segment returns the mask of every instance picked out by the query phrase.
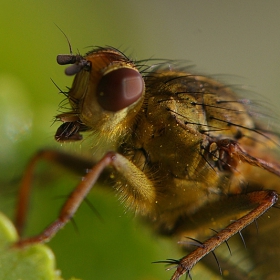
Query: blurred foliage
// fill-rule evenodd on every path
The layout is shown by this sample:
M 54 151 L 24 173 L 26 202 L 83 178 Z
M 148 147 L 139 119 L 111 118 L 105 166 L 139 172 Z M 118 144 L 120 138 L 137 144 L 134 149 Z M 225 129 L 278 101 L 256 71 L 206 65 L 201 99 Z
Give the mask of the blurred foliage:
M 17 280 L 19 279 L 24 280 L 57 280 L 61 279 L 59 275 L 59 271 L 55 271 L 55 261 L 53 253 L 44 245 L 38 245 L 32 246 L 25 248 L 20 249 L 12 248 L 11 245 L 17 240 L 17 236 L 16 231 L 11 222 L 0 212 L 0 262 L 1 266 L 0 275 L 0 279 Z

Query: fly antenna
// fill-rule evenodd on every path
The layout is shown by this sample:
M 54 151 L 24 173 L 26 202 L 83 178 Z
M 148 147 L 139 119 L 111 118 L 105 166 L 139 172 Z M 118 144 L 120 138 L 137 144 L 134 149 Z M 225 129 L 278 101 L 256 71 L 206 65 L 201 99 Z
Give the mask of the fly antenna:
M 58 25 L 54 23 L 56 26 L 61 32 L 65 37 L 67 41 L 69 48 L 70 53 L 72 56 L 73 53 L 72 51 L 72 47 L 70 41 L 65 33 Z

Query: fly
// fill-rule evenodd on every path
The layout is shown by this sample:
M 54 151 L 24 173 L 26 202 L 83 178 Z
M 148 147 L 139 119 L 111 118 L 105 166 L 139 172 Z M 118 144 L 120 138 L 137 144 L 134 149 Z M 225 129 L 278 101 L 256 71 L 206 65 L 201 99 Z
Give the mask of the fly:
M 175 238 L 184 248 L 187 253 L 180 259 L 163 261 L 173 266 L 175 271 L 171 279 L 176 280 L 185 274 L 189 275 L 192 269 L 200 260 L 208 265 L 204 257 L 259 218 L 277 202 L 279 189 L 280 164 L 276 153 L 279 149 L 279 140 L 277 134 L 267 130 L 253 118 L 250 110 L 231 88 L 211 78 L 170 67 L 170 61 L 153 66 L 146 65 L 148 61 L 132 61 L 123 53 L 112 47 L 98 47 L 84 55 L 57 55 L 57 62 L 61 65 L 69 65 L 65 71 L 66 75 L 74 75 L 73 85 L 66 94 L 71 107 L 69 111 L 55 116 L 62 123 L 54 136 L 57 142 L 81 141 L 85 133 L 93 136 L 92 146 L 101 151 L 102 156 L 92 161 L 54 150 L 41 150 L 31 160 L 21 183 L 16 216 L 16 226 L 21 235 L 26 218 L 26 212 L 34 168 L 39 160 L 45 160 L 82 173 L 84 178 L 72 192 L 62 208 L 57 219 L 39 235 L 18 241 L 17 246 L 21 246 L 48 241 L 71 219 L 82 202 L 98 180 L 106 180 L 108 185 L 115 189 L 124 206 L 143 218 L 159 234 Z M 258 234 L 249 232 L 248 253 L 255 266 L 241 270 L 238 263 L 228 265 L 227 279 L 277 279 L 280 274 L 279 264 L 280 250 L 278 243 L 280 237 L 278 220 L 280 213 L 276 213 L 276 217 L 266 222 L 263 236 L 260 228 L 259 241 L 250 245 L 250 237 Z M 195 242 L 196 248 L 191 250 L 189 244 Z M 188 242 L 187 236 L 193 241 Z

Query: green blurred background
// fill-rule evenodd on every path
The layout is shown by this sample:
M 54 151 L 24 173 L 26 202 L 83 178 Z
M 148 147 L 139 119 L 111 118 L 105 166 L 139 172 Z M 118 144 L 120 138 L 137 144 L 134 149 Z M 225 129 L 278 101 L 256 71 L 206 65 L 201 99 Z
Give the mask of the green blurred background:
M 53 139 L 57 124 L 52 125 L 53 117 L 58 113 L 58 103 L 64 99 L 50 80 L 51 77 L 62 90 L 71 85 L 73 77 L 66 77 L 63 72 L 63 67 L 56 64 L 56 55 L 60 53 L 68 53 L 69 49 L 65 38 L 55 25 L 59 26 L 67 35 L 72 45 L 73 51 L 83 53 L 89 50 L 84 47 L 111 45 L 126 51 L 133 59 L 142 59 L 151 57 L 188 60 L 190 64 L 196 64 L 195 70 L 203 73 L 218 75 L 230 84 L 238 84 L 256 93 L 256 99 L 262 95 L 277 112 L 280 99 L 279 89 L 280 85 L 280 1 L 273 1 L 166 1 L 55 1 L 2 1 L 0 15 L 0 52 L 1 56 L 0 71 L 0 148 L 1 202 L 0 209 L 11 216 L 16 183 L 28 159 L 39 148 L 46 147 L 61 148 Z M 57 265 L 65 279 L 74 276 L 84 279 L 135 279 L 139 280 L 168 279 L 169 275 L 162 265 L 150 264 L 153 261 L 181 256 L 175 249 L 176 242 L 167 242 L 156 237 L 135 221 L 131 215 L 126 214 L 113 195 L 97 190 L 90 195 L 90 199 L 102 217 L 102 222 L 84 204 L 75 217 L 78 234 L 70 223 L 49 243 L 57 255 Z M 36 234 L 55 218 L 63 200 L 54 197 L 66 195 L 79 179 L 57 170 L 47 165 L 42 165 L 40 169 L 47 171 L 47 175 L 40 174 L 35 180 L 36 189 L 33 196 L 27 234 Z

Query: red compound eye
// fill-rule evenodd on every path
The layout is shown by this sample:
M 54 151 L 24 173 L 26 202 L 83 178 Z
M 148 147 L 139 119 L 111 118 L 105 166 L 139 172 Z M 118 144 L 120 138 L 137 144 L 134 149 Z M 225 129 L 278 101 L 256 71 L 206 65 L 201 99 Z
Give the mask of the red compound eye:
M 136 70 L 129 68 L 121 68 L 112 71 L 102 77 L 97 87 L 97 99 L 100 105 L 104 110 L 113 111 L 117 111 L 123 109 L 127 107 L 136 101 L 142 96 L 144 88 L 144 82 L 140 73 Z

